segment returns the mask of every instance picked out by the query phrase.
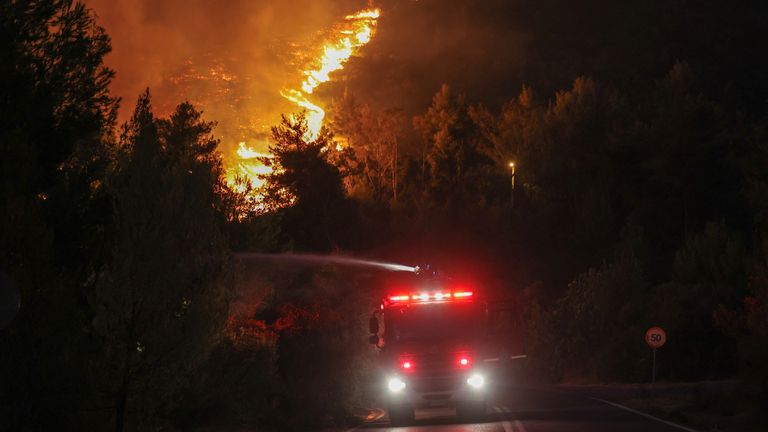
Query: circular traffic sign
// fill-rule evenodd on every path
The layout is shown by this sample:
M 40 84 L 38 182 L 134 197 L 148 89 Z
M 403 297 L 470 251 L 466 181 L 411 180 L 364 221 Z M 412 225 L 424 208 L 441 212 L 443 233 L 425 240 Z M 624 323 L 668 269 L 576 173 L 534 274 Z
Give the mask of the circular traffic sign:
M 658 327 L 652 327 L 646 331 L 645 336 L 645 341 L 648 346 L 655 349 L 662 347 L 666 343 L 667 337 L 666 332 L 662 328 Z

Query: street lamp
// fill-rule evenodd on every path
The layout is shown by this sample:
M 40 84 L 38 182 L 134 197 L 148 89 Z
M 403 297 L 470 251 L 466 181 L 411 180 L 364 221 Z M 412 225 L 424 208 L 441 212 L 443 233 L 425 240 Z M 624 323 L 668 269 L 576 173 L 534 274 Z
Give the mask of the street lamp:
M 514 200 L 515 182 L 515 178 L 516 168 L 515 163 L 514 161 L 510 161 L 508 165 L 510 167 L 511 173 L 511 185 L 510 198 L 511 208 L 514 208 Z

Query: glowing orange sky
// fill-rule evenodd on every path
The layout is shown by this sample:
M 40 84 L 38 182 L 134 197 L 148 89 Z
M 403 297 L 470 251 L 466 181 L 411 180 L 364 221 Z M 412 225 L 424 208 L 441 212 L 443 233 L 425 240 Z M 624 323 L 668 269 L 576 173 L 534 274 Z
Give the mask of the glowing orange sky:
M 367 1 L 296 0 L 286 1 L 230 0 L 226 2 L 198 0 L 129 0 L 125 1 L 101 0 L 85 0 L 97 13 L 99 22 L 112 38 L 113 51 L 105 60 L 116 72 L 111 91 L 122 99 L 120 121 L 128 119 L 138 94 L 149 86 L 157 114 L 166 115 L 180 102 L 187 99 L 204 109 L 206 119 L 218 121 L 217 135 L 222 138 L 222 150 L 226 155 L 243 140 L 262 149 L 270 127 L 279 120 L 279 114 L 295 112 L 297 108 L 280 95 L 281 89 L 294 86 L 303 80 L 301 69 L 315 53 L 318 43 L 332 26 L 346 15 L 369 6 Z

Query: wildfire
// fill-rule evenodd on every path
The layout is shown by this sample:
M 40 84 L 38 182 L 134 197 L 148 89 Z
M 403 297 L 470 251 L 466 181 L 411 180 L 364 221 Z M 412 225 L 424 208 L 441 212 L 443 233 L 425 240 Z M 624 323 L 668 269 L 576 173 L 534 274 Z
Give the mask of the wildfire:
M 259 177 L 271 173 L 271 167 L 265 165 L 258 159 L 262 157 L 272 157 L 267 153 L 260 153 L 246 146 L 246 142 L 240 142 L 236 153 L 238 157 L 238 163 L 236 169 L 239 174 L 249 180 L 253 188 L 258 188 L 262 186 L 265 181 Z
M 379 9 L 368 9 L 346 16 L 342 22 L 335 26 L 321 48 L 319 57 L 309 65 L 308 69 L 302 71 L 304 79 L 298 87 L 280 90 L 280 94 L 300 108 L 306 110 L 308 130 L 305 140 L 312 141 L 317 137 L 324 121 L 325 113 L 323 108 L 308 98 L 318 86 L 330 80 L 333 72 L 343 69 L 346 62 L 362 47 L 370 42 L 375 33 L 376 24 L 380 13 Z M 254 189 L 261 187 L 264 181 L 258 177 L 271 173 L 271 167 L 265 166 L 258 157 L 269 157 L 270 155 L 258 152 L 241 142 L 234 158 L 235 162 L 228 171 L 228 182 L 234 186 L 237 178 L 246 178 Z
M 375 9 L 361 11 L 355 14 L 346 16 L 344 22 L 337 27 L 335 37 L 323 47 L 322 54 L 313 66 L 313 69 L 303 71 L 305 78 L 298 89 L 288 89 L 281 92 L 282 96 L 299 106 L 307 111 L 308 134 L 307 139 L 312 140 L 316 138 L 321 128 L 326 112 L 318 105 L 308 100 L 307 95 L 312 94 L 319 85 L 330 80 L 330 74 L 335 71 L 343 69 L 344 65 L 357 50 L 368 43 L 373 36 L 380 11 Z

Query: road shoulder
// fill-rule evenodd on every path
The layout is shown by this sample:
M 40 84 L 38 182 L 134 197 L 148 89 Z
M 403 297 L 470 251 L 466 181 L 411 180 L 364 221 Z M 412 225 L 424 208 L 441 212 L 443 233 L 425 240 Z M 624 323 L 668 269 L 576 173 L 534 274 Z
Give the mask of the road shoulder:
M 549 390 L 573 393 L 616 406 L 628 411 L 678 425 L 684 430 L 735 432 L 756 432 L 768 430 L 768 424 L 764 415 L 752 405 L 737 381 L 708 381 L 689 383 L 627 384 L 583 385 L 565 385 L 547 386 Z

